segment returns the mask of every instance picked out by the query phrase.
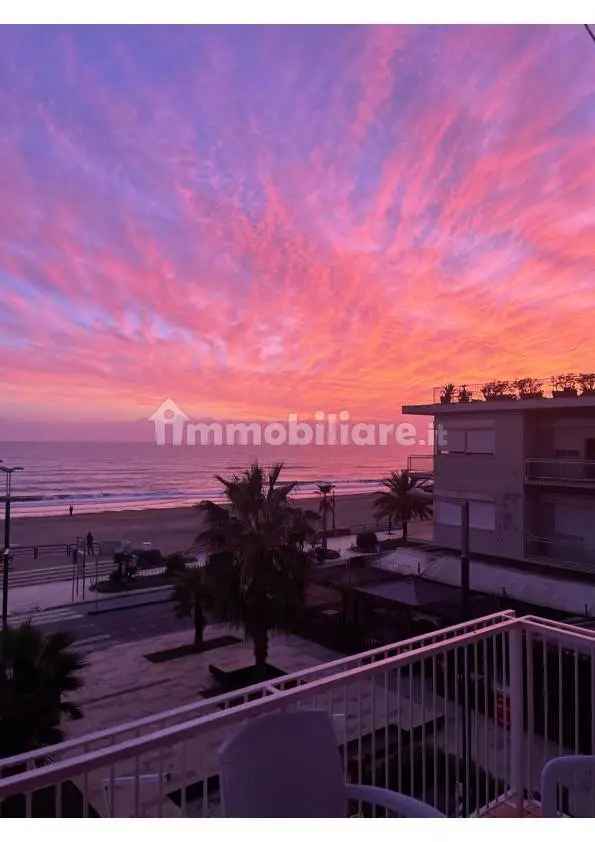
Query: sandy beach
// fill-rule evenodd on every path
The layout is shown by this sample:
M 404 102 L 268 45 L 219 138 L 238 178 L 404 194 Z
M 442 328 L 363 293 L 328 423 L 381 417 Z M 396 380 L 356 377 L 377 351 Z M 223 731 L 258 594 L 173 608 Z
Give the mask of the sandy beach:
M 201 528 L 200 514 L 192 507 L 129 510 L 42 517 L 19 517 L 16 504 L 11 524 L 11 544 L 22 546 L 73 543 L 78 536 L 85 536 L 90 530 L 96 540 L 129 540 L 136 546 L 147 540 L 165 553 L 188 548 Z M 373 511 L 374 494 L 341 495 L 336 498 L 336 527 L 353 527 L 375 523 Z M 36 559 L 30 558 L 19 560 L 19 569 L 32 569 L 59 563 L 55 560 Z M 295 500 L 296 505 L 317 511 L 320 497 Z

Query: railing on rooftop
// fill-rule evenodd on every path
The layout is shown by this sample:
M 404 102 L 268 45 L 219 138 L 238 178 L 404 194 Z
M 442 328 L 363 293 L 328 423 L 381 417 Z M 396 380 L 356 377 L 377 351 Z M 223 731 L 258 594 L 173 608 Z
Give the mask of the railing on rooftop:
M 428 453 L 426 454 L 412 454 L 408 456 L 407 463 L 407 469 L 412 473 L 427 477 L 432 477 L 434 473 L 434 453 Z
M 332 718 L 347 781 L 388 787 L 418 797 L 449 815 L 482 815 L 504 800 L 539 800 L 539 774 L 546 759 L 561 753 L 592 751 L 595 735 L 592 698 L 595 681 L 595 632 L 531 617 L 516 619 L 511 611 L 501 613 L 325 664 L 236 692 L 201 701 L 0 762 L 0 801 L 3 815 L 66 815 L 141 816 L 220 815 L 218 752 L 224 740 L 243 723 L 256 716 L 280 710 L 312 708 L 326 710 Z

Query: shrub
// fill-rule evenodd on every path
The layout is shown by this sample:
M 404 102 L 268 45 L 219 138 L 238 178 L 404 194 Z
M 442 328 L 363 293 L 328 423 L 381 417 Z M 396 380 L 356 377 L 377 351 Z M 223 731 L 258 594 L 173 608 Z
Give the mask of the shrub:
M 186 569 L 186 559 L 182 553 L 176 552 L 167 556 L 166 561 L 166 567 L 165 572 L 166 576 L 176 576 L 182 574 Z
M 375 532 L 367 531 L 358 534 L 356 538 L 356 545 L 357 549 L 366 552 L 373 552 L 377 550 L 378 542 Z
M 161 551 L 158 549 L 135 549 L 134 554 L 137 560 L 137 565 L 142 568 L 160 567 L 163 563 L 163 557 Z
M 329 548 L 325 549 L 322 547 L 317 547 L 314 551 L 315 558 L 319 561 L 330 560 L 340 558 L 340 552 Z
M 113 563 L 117 566 L 110 577 L 110 581 L 117 582 L 132 579 L 137 570 L 136 561 L 136 556 L 127 550 L 115 552 L 113 556 Z
M 383 550 L 392 550 L 397 548 L 401 546 L 403 542 L 401 538 L 389 538 L 383 540 L 379 542 L 379 544 Z

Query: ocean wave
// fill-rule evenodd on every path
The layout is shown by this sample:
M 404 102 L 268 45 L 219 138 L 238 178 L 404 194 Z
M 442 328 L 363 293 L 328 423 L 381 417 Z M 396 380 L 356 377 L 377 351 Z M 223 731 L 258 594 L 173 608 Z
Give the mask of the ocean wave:
M 15 480 L 15 496 L 31 498 L 26 501 L 15 501 L 14 515 L 64 514 L 70 504 L 79 512 L 188 506 L 203 499 L 224 500 L 223 488 L 214 476 L 242 472 L 248 465 L 252 455 L 247 453 L 243 465 L 237 453 L 228 455 L 214 448 L 206 458 L 196 459 L 186 450 L 162 450 L 142 445 L 113 445 L 106 443 L 83 447 L 64 443 L 39 443 L 33 448 L 14 443 L 2 443 L 2 457 L 25 467 Z M 332 453 L 325 449 L 316 448 L 310 453 L 301 452 L 293 465 L 287 458 L 281 480 L 297 483 L 292 496 L 298 498 L 318 496 L 318 484 L 323 481 L 333 484 L 336 495 L 368 493 L 381 488 L 381 478 L 402 465 L 372 454 L 368 463 L 364 465 L 360 448 L 351 454 L 335 449 Z M 266 468 L 285 454 L 269 453 L 261 455 L 261 461 Z

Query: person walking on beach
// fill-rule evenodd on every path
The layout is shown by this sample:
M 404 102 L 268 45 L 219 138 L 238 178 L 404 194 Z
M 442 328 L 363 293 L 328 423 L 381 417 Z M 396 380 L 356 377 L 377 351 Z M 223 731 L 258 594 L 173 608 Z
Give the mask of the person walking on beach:
M 73 506 L 71 503 L 69 506 L 69 515 L 72 516 L 73 514 Z
M 89 531 L 86 536 L 87 554 L 93 557 L 94 553 L 94 539 L 91 531 Z

